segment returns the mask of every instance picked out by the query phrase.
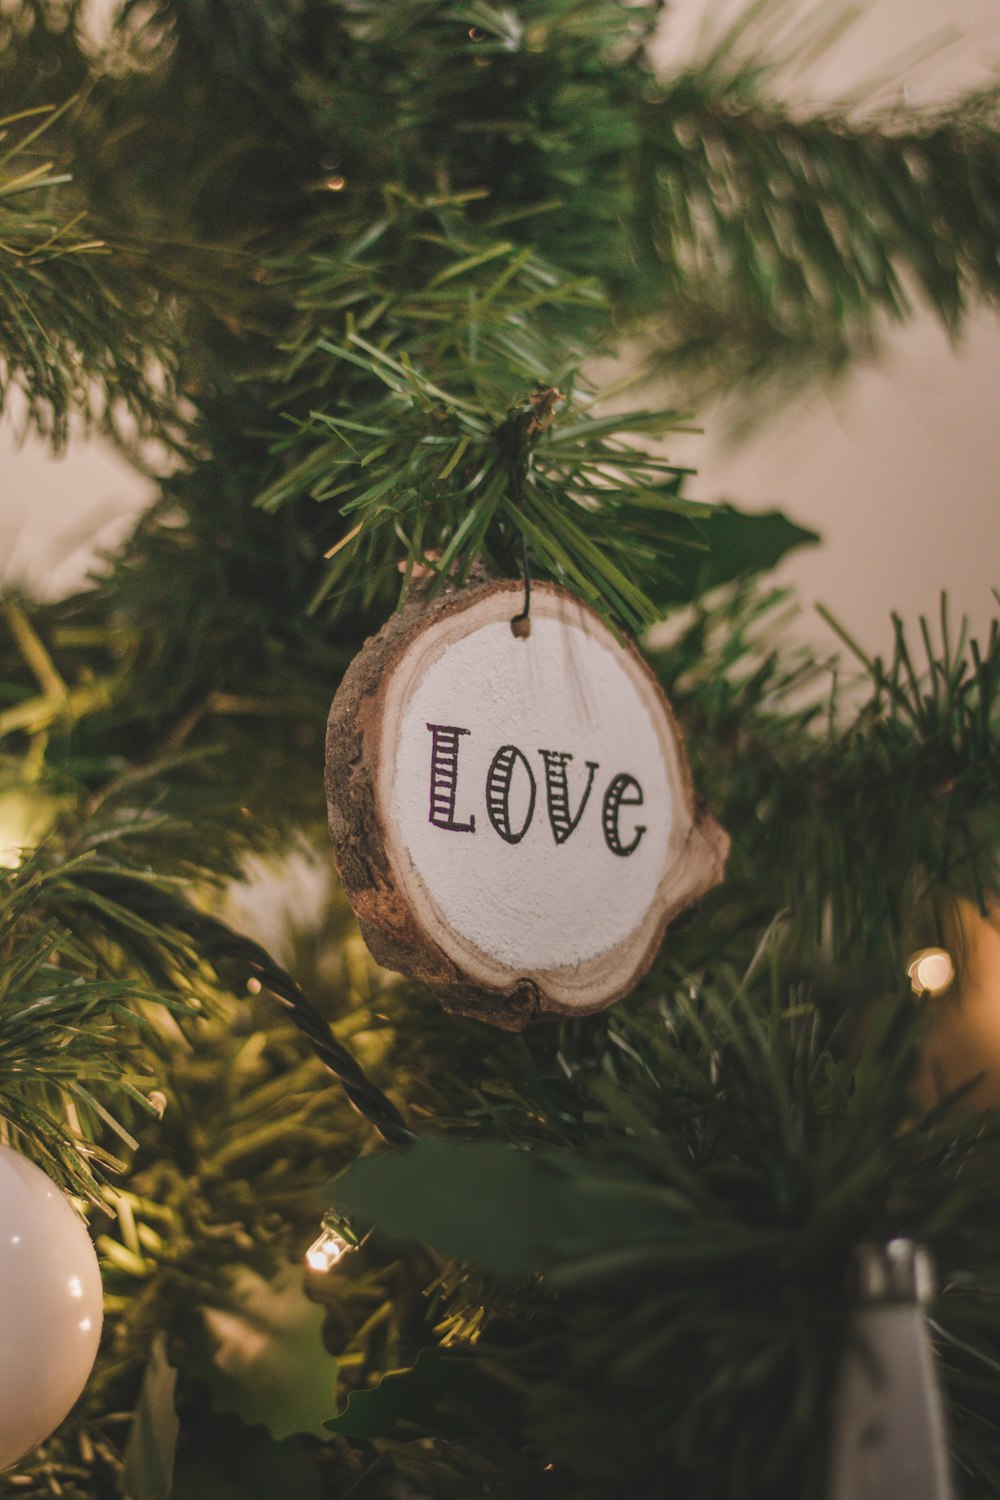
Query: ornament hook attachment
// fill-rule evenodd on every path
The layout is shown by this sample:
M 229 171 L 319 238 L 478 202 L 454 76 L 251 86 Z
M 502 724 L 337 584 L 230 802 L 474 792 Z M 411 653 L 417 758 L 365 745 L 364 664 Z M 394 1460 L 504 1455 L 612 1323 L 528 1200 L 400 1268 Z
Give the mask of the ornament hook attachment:
M 533 440 L 552 424 L 557 406 L 566 398 L 555 386 L 536 388 L 530 400 L 513 409 L 499 431 L 507 454 L 509 480 L 511 497 L 518 512 L 523 506 L 523 485 L 530 466 Z M 527 543 L 523 529 L 520 534 L 525 608 L 510 621 L 513 635 L 519 639 L 529 638 L 531 631 L 530 611 L 531 601 L 531 584 Z
M 523 610 L 511 619 L 511 630 L 514 636 L 519 639 L 525 639 L 530 636 L 531 630 L 530 610 L 531 604 L 531 582 L 528 553 L 526 540 L 522 532 L 521 537 L 522 566 L 524 589 L 524 605 Z

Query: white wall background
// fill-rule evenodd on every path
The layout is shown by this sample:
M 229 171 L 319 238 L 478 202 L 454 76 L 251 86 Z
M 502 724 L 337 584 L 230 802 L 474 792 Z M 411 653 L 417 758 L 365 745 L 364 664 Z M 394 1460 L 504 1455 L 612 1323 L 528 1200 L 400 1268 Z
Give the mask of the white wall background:
M 888 614 L 895 607 L 911 622 L 922 612 L 936 612 L 939 590 L 948 589 L 954 613 L 967 612 L 979 633 L 997 608 L 989 590 L 999 584 L 997 478 L 1000 467 L 1000 322 L 985 310 L 971 322 L 960 348 L 953 351 L 930 316 L 893 335 L 884 360 L 855 372 L 835 394 L 816 396 L 782 413 L 735 451 L 725 447 L 722 413 L 702 412 L 703 436 L 687 436 L 670 445 L 671 456 L 700 470 L 689 491 L 696 499 L 728 498 L 751 507 L 778 505 L 824 534 L 825 545 L 788 562 L 781 576 L 798 584 L 805 606 L 822 599 L 871 650 L 887 650 L 891 637 Z M 148 497 L 149 487 L 113 454 L 96 445 L 74 444 L 67 458 L 55 461 L 35 442 L 16 448 L 10 425 L 0 429 L 0 571 L 52 596 L 76 585 L 86 573 L 94 542 L 109 547 Z M 1000 51 L 999 0 L 948 0 L 946 29 L 939 0 L 869 0 L 857 25 L 811 69 L 790 81 L 799 100 L 828 101 L 883 77 L 882 100 L 906 94 L 916 104 L 995 77 Z M 663 63 L 690 53 L 706 14 L 717 30 L 730 0 L 674 0 L 658 44 Z M 815 639 L 830 641 L 821 622 L 807 617 L 803 629 Z M 816 8 L 797 0 L 787 7 L 791 21 Z M 920 44 L 934 37 L 933 56 Z

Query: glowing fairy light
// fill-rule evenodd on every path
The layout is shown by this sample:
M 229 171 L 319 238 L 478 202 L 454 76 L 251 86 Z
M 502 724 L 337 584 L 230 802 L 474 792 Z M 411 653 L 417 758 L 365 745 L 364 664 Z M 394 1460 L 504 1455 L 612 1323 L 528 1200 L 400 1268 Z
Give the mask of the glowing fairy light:
M 306 1262 L 311 1270 L 321 1273 L 328 1273 L 350 1248 L 346 1241 L 335 1231 L 325 1229 L 306 1252 Z
M 306 1251 L 305 1260 L 309 1269 L 320 1274 L 326 1274 L 339 1262 L 346 1253 L 356 1248 L 357 1242 L 350 1233 L 348 1226 L 334 1215 L 326 1215 L 323 1221 L 321 1233 Z
M 955 967 L 951 956 L 942 948 L 926 948 L 914 954 L 910 960 L 907 970 L 913 992 L 918 995 L 927 994 L 934 997 L 942 995 L 949 989 L 955 978 Z

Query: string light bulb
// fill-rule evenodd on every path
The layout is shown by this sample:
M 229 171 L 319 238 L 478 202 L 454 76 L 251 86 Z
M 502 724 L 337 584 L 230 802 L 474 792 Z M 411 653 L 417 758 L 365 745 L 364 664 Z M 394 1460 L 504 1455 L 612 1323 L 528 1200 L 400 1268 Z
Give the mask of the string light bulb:
M 326 1214 L 322 1222 L 321 1233 L 309 1247 L 305 1256 L 306 1265 L 312 1271 L 319 1274 L 327 1274 L 338 1264 L 345 1254 L 357 1247 L 357 1241 L 346 1222 L 332 1214 Z
M 907 972 L 914 995 L 942 996 L 951 986 L 955 978 L 955 966 L 950 954 L 944 949 L 934 947 L 922 949 L 913 954 L 908 964 Z

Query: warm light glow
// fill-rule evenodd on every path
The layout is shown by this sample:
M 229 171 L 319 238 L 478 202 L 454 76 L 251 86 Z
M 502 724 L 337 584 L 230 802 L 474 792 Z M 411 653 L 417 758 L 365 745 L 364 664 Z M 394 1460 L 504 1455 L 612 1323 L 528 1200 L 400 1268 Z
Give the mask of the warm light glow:
M 346 187 L 346 180 L 341 174 L 334 174 L 327 178 L 325 182 L 325 187 L 329 190 L 335 192 L 340 192 Z
M 305 1259 L 309 1269 L 319 1273 L 327 1273 L 336 1265 L 345 1253 L 353 1247 L 335 1229 L 325 1227 L 320 1235 L 307 1250 Z
M 17 785 L 0 791 L 0 868 L 16 869 L 20 865 L 26 850 L 34 847 L 43 839 L 53 821 L 57 807 L 55 802 L 32 789 Z
M 262 989 L 261 983 L 256 977 L 251 977 L 246 982 L 246 988 L 249 994 L 256 996 L 260 994 Z
M 938 948 L 927 948 L 913 955 L 907 969 L 913 991 L 917 995 L 928 994 L 935 997 L 943 994 L 949 989 L 955 978 L 955 968 L 952 958 L 945 950 Z
M 0 799 L 0 868 L 15 869 L 20 865 L 25 848 L 30 843 L 29 834 L 30 822 L 25 810 L 17 805 L 12 797 L 8 796 Z

